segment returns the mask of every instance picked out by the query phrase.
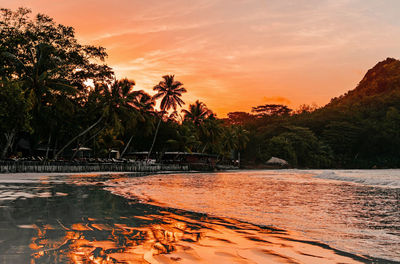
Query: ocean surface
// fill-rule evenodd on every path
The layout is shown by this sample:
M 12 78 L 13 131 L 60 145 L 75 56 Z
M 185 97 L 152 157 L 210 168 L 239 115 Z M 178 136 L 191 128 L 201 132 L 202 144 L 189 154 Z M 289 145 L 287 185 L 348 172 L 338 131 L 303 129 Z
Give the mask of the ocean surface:
M 251 170 L 213 173 L 187 173 L 147 175 L 116 173 L 52 174 L 18 174 L 0 175 L 0 263 L 32 263 L 262 263 L 400 263 L 400 170 Z
M 254 171 L 253 170 L 216 173 L 197 173 L 154 175 L 145 177 L 110 180 L 106 189 L 114 193 L 130 199 L 137 199 L 141 202 L 176 208 L 218 216 L 227 217 L 259 225 L 270 226 L 299 232 L 305 237 L 317 240 L 335 248 L 348 252 L 396 261 L 400 261 L 400 170 L 300 170 Z

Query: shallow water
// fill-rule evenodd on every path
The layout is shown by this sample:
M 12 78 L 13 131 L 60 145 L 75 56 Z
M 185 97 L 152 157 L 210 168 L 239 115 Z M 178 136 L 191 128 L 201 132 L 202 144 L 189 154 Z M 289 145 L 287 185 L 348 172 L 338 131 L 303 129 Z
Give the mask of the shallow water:
M 233 218 L 260 225 L 272 226 L 297 231 L 306 237 L 314 239 L 348 252 L 400 261 L 400 170 L 316 171 L 285 170 L 283 171 L 246 171 L 215 173 L 156 175 L 143 178 L 132 178 L 110 182 L 108 190 L 128 198 L 138 198 L 145 202 L 220 216 Z
M 395 261 L 399 259 L 399 189 L 368 185 L 320 178 L 333 177 L 331 172 L 322 171 L 241 171 L 237 172 L 163 175 L 140 177 L 121 174 L 86 174 L 62 176 L 30 175 L 13 175 L 0 177 L 0 263 L 227 263 L 388 263 L 380 258 Z

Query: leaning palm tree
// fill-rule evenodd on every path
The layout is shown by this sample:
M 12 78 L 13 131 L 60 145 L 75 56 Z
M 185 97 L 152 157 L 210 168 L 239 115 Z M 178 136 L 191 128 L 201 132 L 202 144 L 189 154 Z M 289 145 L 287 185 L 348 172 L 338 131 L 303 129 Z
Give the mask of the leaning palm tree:
M 184 114 L 184 119 L 193 122 L 196 126 L 200 126 L 200 125 L 206 118 L 212 114 L 212 111 L 208 109 L 204 103 L 197 100 L 194 104 L 190 104 L 188 110 L 181 110 Z
M 110 84 L 100 84 L 96 85 L 93 95 L 98 103 L 100 116 L 98 120 L 89 127 L 73 138 L 56 153 L 55 159 L 70 145 L 79 138 L 85 135 L 100 123 L 100 122 L 105 121 L 105 125 L 113 128 L 114 133 L 121 134 L 127 122 L 135 122 L 136 120 L 135 116 L 136 112 L 135 108 L 133 106 L 133 100 L 139 92 L 132 89 L 136 82 L 127 79 L 117 80 L 116 79 Z
M 182 93 L 186 92 L 186 90 L 181 82 L 174 80 L 174 75 L 164 75 L 162 81 L 160 81 L 158 85 L 154 86 L 153 90 L 157 91 L 153 98 L 155 99 L 162 98 L 160 108 L 161 106 L 161 115 L 162 115 L 167 111 L 172 108 L 175 110 L 179 104 L 180 108 L 184 103 L 182 99 L 181 100 Z M 158 123 L 156 129 L 154 137 L 152 143 L 151 147 L 148 153 L 147 159 L 149 159 L 155 143 L 160 125 L 162 120 L 162 116 L 161 116 Z
M 137 124 L 134 126 L 126 126 L 125 129 L 127 134 L 130 135 L 129 139 L 125 145 L 123 150 L 120 156 L 122 158 L 129 147 L 133 139 L 135 132 L 140 131 L 141 135 L 147 136 L 151 133 L 154 128 L 154 120 L 153 116 L 155 112 L 154 111 L 155 101 L 152 96 L 151 96 L 142 90 L 137 91 L 136 95 L 133 99 L 132 104 L 135 109 L 136 109 L 137 113 Z

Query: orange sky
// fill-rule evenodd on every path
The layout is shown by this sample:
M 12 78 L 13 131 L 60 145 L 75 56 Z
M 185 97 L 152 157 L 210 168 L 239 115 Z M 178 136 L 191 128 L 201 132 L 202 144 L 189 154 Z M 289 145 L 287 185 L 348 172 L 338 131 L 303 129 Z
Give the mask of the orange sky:
M 398 58 L 400 53 L 400 0 L 290 0 L 286 1 L 244 0 L 67 0 L 0 0 L 0 6 L 13 9 L 20 6 L 31 8 L 34 13 L 41 12 L 53 17 L 58 23 L 73 26 L 80 42 L 104 46 L 109 54 L 107 62 L 115 71 L 118 78 L 128 77 L 135 80 L 139 89 L 151 90 L 164 74 L 175 74 L 177 79 L 183 82 L 188 91 L 183 98 L 188 104 L 198 99 L 204 102 L 221 117 L 232 111 L 250 111 L 252 106 L 269 103 L 283 103 L 295 108 L 302 103 L 324 105 L 332 98 L 354 88 L 369 68 L 379 61 L 389 57 Z

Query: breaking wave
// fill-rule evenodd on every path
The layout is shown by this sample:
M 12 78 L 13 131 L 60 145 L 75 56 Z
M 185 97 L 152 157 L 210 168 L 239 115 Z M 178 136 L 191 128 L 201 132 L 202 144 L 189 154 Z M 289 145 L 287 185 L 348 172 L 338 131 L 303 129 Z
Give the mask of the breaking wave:
M 373 186 L 393 188 L 400 188 L 400 170 L 369 170 L 371 171 L 363 170 L 364 171 L 358 170 L 336 170 L 334 171 L 321 171 L 316 173 L 318 174 L 314 176 L 315 178 L 333 180 L 339 181 L 350 182 L 364 185 Z

